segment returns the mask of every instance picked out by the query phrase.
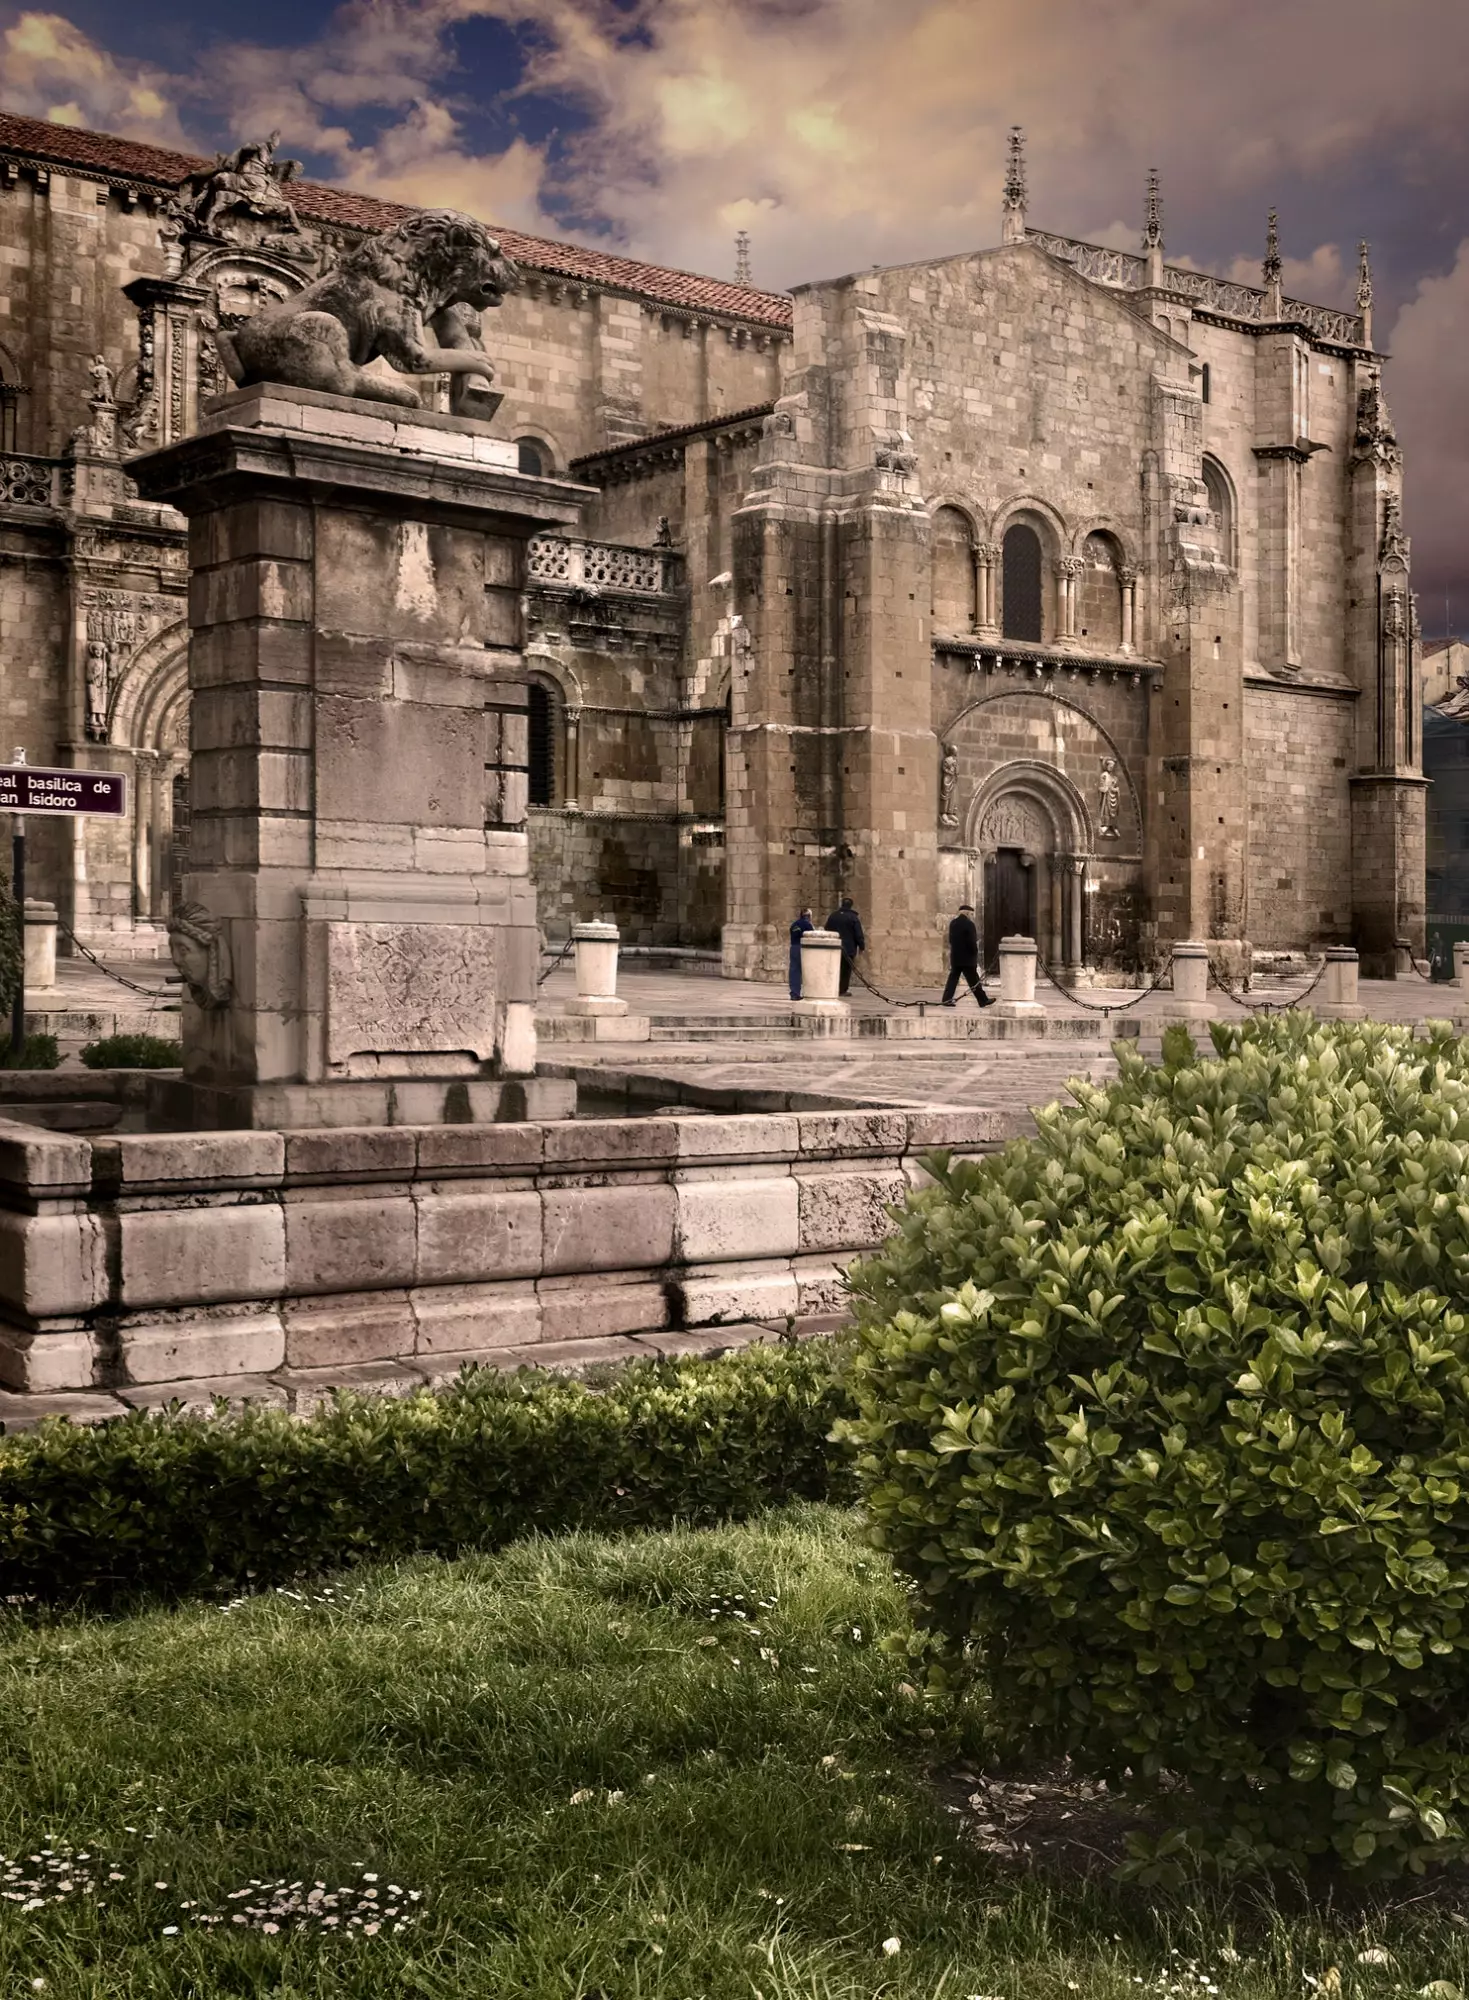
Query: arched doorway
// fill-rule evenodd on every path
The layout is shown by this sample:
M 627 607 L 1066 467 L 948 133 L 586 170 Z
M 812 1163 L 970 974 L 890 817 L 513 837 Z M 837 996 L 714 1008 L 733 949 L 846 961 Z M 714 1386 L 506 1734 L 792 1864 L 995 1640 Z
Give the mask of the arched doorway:
M 1090 837 L 1085 806 L 1066 777 L 1049 766 L 1017 762 L 1004 766 L 978 794 L 971 809 L 968 845 L 975 855 L 981 938 L 986 969 L 997 968 L 999 939 L 1016 934 L 1035 938 L 1042 963 L 1055 969 L 1078 970 L 1085 961 L 1085 883 Z

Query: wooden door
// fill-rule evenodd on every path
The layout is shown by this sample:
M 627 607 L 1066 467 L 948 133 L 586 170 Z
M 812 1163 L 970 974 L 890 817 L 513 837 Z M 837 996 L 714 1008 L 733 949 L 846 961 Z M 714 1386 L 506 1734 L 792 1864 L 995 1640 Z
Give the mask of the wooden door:
M 1034 869 L 1024 867 L 1021 849 L 1001 848 L 986 865 L 986 888 L 983 917 L 983 957 L 986 971 L 998 968 L 998 947 L 1000 938 L 1011 935 L 1035 936 L 1033 903 Z

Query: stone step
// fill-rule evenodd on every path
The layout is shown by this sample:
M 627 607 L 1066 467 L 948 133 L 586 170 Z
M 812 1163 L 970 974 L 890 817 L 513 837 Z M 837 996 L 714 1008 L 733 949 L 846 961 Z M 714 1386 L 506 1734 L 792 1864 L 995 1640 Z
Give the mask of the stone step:
M 753 1344 L 774 1342 L 786 1335 L 785 1323 L 749 1321 L 679 1330 L 649 1330 L 635 1334 L 377 1361 L 331 1369 L 282 1369 L 268 1375 L 241 1374 L 82 1391 L 41 1393 L 0 1390 L 0 1434 L 19 1434 L 54 1416 L 85 1425 L 121 1418 L 134 1411 L 160 1412 L 176 1404 L 182 1411 L 209 1414 L 222 1401 L 231 1411 L 258 1403 L 307 1417 L 340 1389 L 360 1394 L 402 1396 L 423 1388 L 446 1388 L 468 1364 L 508 1372 L 528 1367 L 571 1376 L 656 1358 L 711 1357 Z M 792 1331 L 799 1340 L 830 1334 L 845 1323 L 841 1315 L 817 1314 L 798 1319 Z

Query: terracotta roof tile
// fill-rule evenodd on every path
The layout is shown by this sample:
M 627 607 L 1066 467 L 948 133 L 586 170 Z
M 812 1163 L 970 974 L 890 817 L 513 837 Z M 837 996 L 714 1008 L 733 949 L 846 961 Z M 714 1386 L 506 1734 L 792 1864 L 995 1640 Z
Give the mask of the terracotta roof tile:
M 570 460 L 570 468 L 582 468 L 667 443 L 685 440 L 728 427 L 749 423 L 770 414 L 774 408 L 774 403 L 766 402 L 682 425 L 652 431 L 642 436 Z
M 505 251 L 517 262 L 532 270 L 625 293 L 671 308 L 722 315 L 784 331 L 791 325 L 792 309 L 789 297 L 701 275 L 674 270 L 569 243 L 496 227 Z M 173 187 L 189 174 L 213 163 L 201 157 L 77 128 L 0 112 L 0 147 L 51 163 Z M 414 211 L 408 206 L 314 182 L 293 182 L 290 195 L 299 214 L 316 221 L 369 230 L 387 229 Z

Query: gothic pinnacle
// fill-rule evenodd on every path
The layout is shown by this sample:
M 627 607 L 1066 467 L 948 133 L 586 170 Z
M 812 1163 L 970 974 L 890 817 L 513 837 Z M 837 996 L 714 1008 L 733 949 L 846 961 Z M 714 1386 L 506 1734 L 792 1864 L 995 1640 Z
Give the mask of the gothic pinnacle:
M 1027 198 L 1023 129 L 1017 125 L 1010 129 L 1007 151 L 1007 167 L 1003 190 L 1002 217 L 1002 243 L 1024 241 Z
M 1158 169 L 1154 168 L 1149 170 L 1147 186 L 1146 218 L 1143 242 L 1143 249 L 1163 249 L 1163 206 Z

